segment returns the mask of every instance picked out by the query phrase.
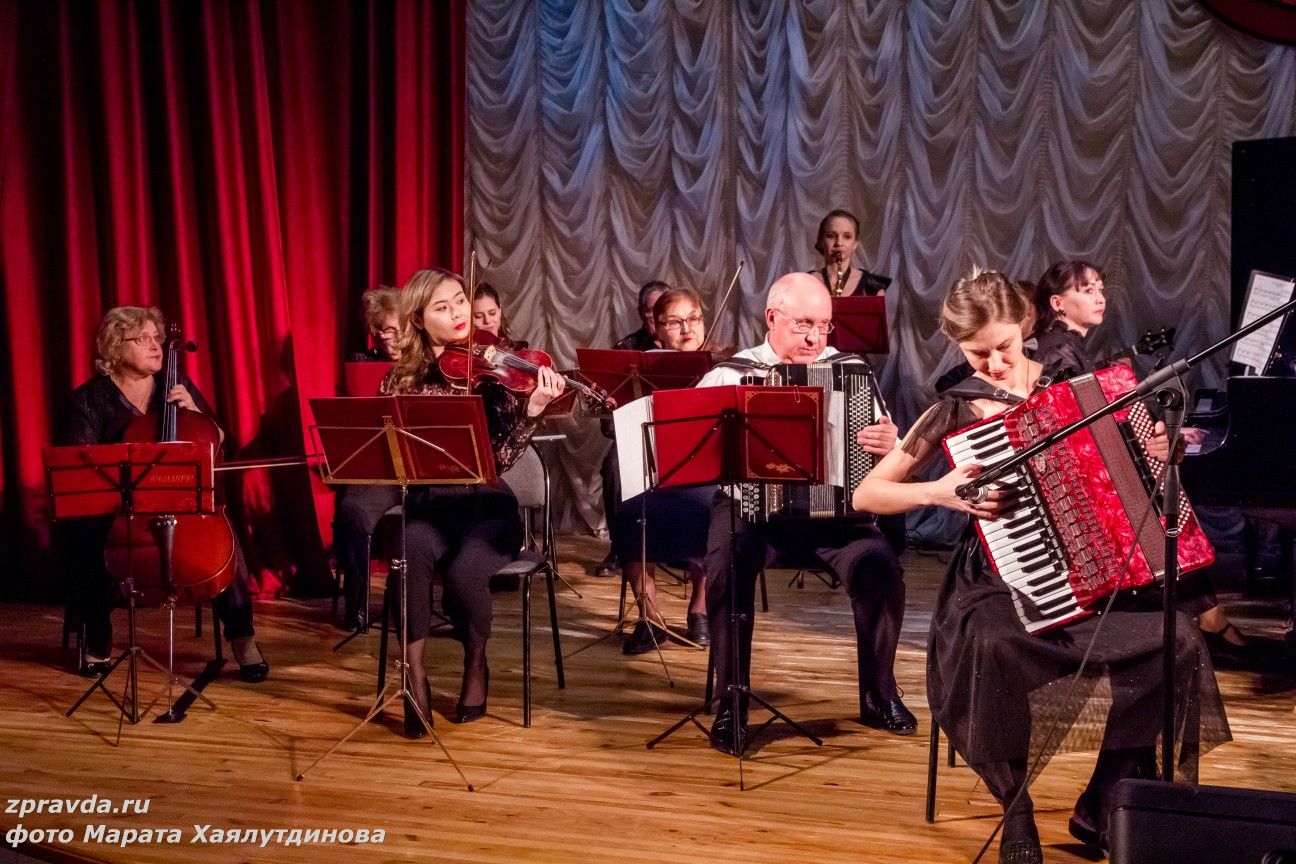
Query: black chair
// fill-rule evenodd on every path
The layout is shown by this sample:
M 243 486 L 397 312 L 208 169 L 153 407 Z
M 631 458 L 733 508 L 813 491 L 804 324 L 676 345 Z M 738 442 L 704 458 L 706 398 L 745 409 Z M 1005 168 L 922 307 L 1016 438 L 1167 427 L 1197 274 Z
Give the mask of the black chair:
M 558 689 L 566 689 L 555 597 L 557 574 L 550 497 L 550 480 L 548 468 L 534 444 L 501 478 L 514 491 L 523 517 L 524 543 L 515 560 L 501 568 L 491 579 L 491 593 L 520 592 L 522 608 L 523 718 L 525 727 L 531 726 L 531 585 L 536 576 L 543 574 L 547 585 L 550 621 Z M 389 574 L 382 610 L 377 689 L 381 694 L 385 681 L 391 617 L 397 597 Z M 536 519 L 538 514 L 540 524 L 537 532 Z
M 924 818 L 927 823 L 934 823 L 936 790 L 941 731 L 934 718 L 930 722 L 930 741 L 928 761 L 928 773 L 925 800 L 925 807 Z M 947 747 L 947 765 L 952 768 L 956 766 L 956 755 L 953 742 L 949 741 Z

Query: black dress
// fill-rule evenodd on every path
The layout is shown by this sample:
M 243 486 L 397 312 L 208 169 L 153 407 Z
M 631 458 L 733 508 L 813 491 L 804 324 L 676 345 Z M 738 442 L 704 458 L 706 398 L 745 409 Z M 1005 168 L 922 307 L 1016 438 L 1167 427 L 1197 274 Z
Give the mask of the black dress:
M 1047 369 L 1056 370 L 1058 379 L 1068 378 L 1091 372 L 1095 369 L 1095 360 L 1090 349 L 1088 337 L 1068 327 L 1062 321 L 1055 321 L 1050 328 L 1039 336 L 1033 358 Z
M 455 636 L 470 654 L 483 650 L 490 634 L 492 614 L 489 585 L 492 576 L 515 558 L 523 542 L 523 528 L 515 495 L 504 482 L 486 485 L 419 486 L 411 490 L 407 499 L 405 540 L 409 583 L 407 634 L 412 641 L 426 637 L 431 619 L 431 592 L 434 573 L 440 573 L 445 583 L 444 606 Z M 498 474 L 503 474 L 525 451 L 539 420 L 526 415 L 526 399 L 515 396 L 497 384 L 487 382 L 479 386 Z M 399 386 L 395 370 L 389 373 L 380 389 L 381 394 L 461 395 L 463 391 L 450 385 L 435 365 L 430 365 L 413 386 Z
M 927 687 L 933 718 L 1000 801 L 1006 804 L 1052 754 L 1061 750 L 1101 749 L 1099 766 L 1087 792 L 1089 813 L 1102 825 L 1114 781 L 1151 767 L 1161 728 L 1162 612 L 1118 601 L 1111 612 L 1039 634 L 1028 634 L 1017 617 L 1008 588 L 995 573 L 971 524 L 957 547 L 938 597 L 929 633 Z M 1197 755 L 1231 738 L 1210 659 L 1195 623 L 1181 612 L 1177 628 L 1178 675 L 1174 683 L 1179 716 L 1178 773 L 1189 779 L 1195 777 Z M 948 390 L 915 426 L 903 445 L 905 452 L 924 461 L 937 455 L 943 437 L 978 420 L 970 403 L 977 398 L 997 401 L 1006 406 L 1021 401 L 974 377 Z M 1075 676 L 1092 641 L 1093 649 L 1082 678 Z M 1029 796 L 1022 796 L 1022 806 L 1029 818 Z M 1120 765 L 1100 778 L 1103 766 Z
M 861 276 L 855 292 L 843 296 L 875 296 L 883 292 L 891 283 L 893 279 L 860 268 Z M 819 278 L 831 293 L 834 287 L 830 276 L 826 267 L 808 271 Z M 852 268 L 848 268 L 846 272 L 848 282 Z

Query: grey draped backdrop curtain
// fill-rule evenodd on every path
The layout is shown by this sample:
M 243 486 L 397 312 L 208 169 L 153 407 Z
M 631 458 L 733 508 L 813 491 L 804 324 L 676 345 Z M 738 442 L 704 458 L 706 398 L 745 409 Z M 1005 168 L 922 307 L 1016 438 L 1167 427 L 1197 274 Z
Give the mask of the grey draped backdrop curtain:
M 1146 326 L 1178 327 L 1178 356 L 1220 337 L 1228 324 L 1230 142 L 1296 132 L 1296 50 L 1249 38 L 1216 21 L 1194 0 L 957 2 L 709 0 L 571 2 L 567 0 L 473 0 L 468 23 L 467 243 L 478 250 L 518 332 L 570 364 L 578 346 L 602 346 L 635 328 L 636 286 L 654 277 L 697 288 L 714 307 L 738 262 L 744 263 L 739 287 L 713 326 L 722 343 L 744 346 L 760 341 L 764 291 L 777 275 L 817 265 L 812 234 L 825 211 L 844 206 L 863 219 L 858 265 L 896 277 L 887 301 L 893 345 L 881 378 L 897 420 L 910 423 L 932 398 L 932 382 L 956 357 L 935 326 L 940 300 L 954 279 L 981 264 L 1033 281 L 1053 260 L 1083 256 L 1106 269 L 1110 321 L 1096 335 L 1102 348 L 1131 343 Z M 571 465 L 580 515 L 597 524 L 597 482 Z M 592 446 L 581 436 L 566 455 L 574 462 Z

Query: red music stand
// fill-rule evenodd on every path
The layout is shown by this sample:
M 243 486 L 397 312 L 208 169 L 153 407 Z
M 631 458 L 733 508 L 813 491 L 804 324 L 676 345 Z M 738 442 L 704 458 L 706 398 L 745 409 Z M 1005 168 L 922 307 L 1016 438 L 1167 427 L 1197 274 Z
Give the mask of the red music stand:
M 642 351 L 611 349 L 577 349 L 578 364 L 582 376 L 596 384 L 618 405 L 622 405 L 658 390 L 691 387 L 712 367 L 712 354 L 704 351 Z
M 889 337 L 884 296 L 849 296 L 832 298 L 834 328 L 828 337 L 828 344 L 841 351 L 862 354 L 883 354 L 889 352 Z
M 399 688 L 389 695 L 390 679 L 384 686 L 367 715 L 295 778 L 299 781 L 398 698 L 408 699 L 426 730 L 471 792 L 473 787 L 410 695 L 408 666 L 406 659 L 407 586 L 406 525 L 408 488 L 412 485 L 464 485 L 487 484 L 496 481 L 495 460 L 481 399 L 477 396 L 402 396 L 319 398 L 309 400 L 317 423 L 311 427 L 324 454 L 323 480 L 331 484 L 396 485 L 401 490 L 401 558 L 392 562 L 392 570 L 399 575 L 400 596 L 399 648 L 398 652 Z
M 394 366 L 394 362 L 380 361 L 349 361 L 344 364 L 344 385 L 345 395 L 355 397 L 372 396 L 378 393 L 381 385 L 387 374 Z
M 172 442 L 46 447 L 43 452 L 51 517 L 56 520 L 97 516 L 123 516 L 132 521 L 138 516 L 148 516 L 158 549 L 164 605 L 168 610 L 168 663 L 164 666 L 136 643 L 136 609 L 143 592 L 135 583 L 133 550 L 130 545 L 135 531 L 127 531 L 127 574 L 120 587 L 128 603 L 128 645 L 65 714 L 69 717 L 99 688 L 119 710 L 119 733 L 123 719 L 137 725 L 142 716 L 138 706 L 138 663 L 140 659 L 167 675 L 168 709 L 156 722 L 179 722 L 184 715 L 175 711 L 170 689 L 180 680 L 174 673 L 174 618 L 176 590 L 172 573 L 174 534 L 178 515 L 215 513 L 214 456 L 211 444 Z M 127 664 L 127 677 L 120 701 L 108 690 L 105 682 L 123 662 Z M 188 684 L 184 689 L 214 709 L 212 701 Z
M 653 397 L 653 418 L 644 425 L 645 459 L 658 487 L 705 484 L 730 485 L 754 482 L 823 483 L 825 470 L 822 446 L 826 409 L 821 389 L 737 385 L 658 392 Z M 781 719 L 797 733 L 822 746 L 819 739 L 741 681 L 740 633 L 743 616 L 739 611 L 735 555 L 731 554 L 728 591 L 730 606 L 730 680 L 727 691 L 714 699 L 729 698 L 735 720 L 731 750 L 739 759 L 740 789 L 744 788 L 743 761 L 749 745 L 776 719 Z M 741 739 L 739 719 L 744 696 L 768 710 L 771 716 L 745 741 Z M 710 732 L 695 718 L 711 707 L 706 701 L 646 745 L 650 749 L 690 722 L 710 738 Z M 739 533 L 736 500 L 730 508 L 730 547 L 736 546 Z

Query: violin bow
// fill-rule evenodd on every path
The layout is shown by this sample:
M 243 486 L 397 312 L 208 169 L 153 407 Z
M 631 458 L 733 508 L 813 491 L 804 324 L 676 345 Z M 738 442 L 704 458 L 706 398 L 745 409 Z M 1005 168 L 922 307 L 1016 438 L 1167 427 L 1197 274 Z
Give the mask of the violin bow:
M 727 289 L 719 302 L 715 308 L 713 314 L 712 327 L 708 327 L 707 336 L 698 350 L 706 350 L 712 341 L 714 326 L 730 295 L 734 289 L 737 283 L 745 262 L 740 260 Z
M 477 261 L 477 256 L 475 248 L 470 250 L 468 274 L 467 295 L 470 316 L 468 324 L 469 331 L 468 342 L 468 369 L 471 374 L 474 353 L 475 329 L 473 321 L 473 305 L 475 301 Z M 472 390 L 472 377 L 470 373 L 465 387 L 470 394 Z

